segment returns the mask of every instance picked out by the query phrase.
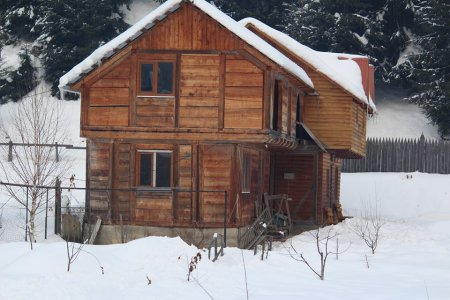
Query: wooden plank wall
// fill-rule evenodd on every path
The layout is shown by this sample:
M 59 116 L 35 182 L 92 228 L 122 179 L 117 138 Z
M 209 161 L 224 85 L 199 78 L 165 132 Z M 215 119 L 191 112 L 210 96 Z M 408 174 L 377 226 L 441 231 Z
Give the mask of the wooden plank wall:
M 264 190 L 263 177 L 263 169 L 262 159 L 264 155 L 264 152 L 259 150 L 240 147 L 238 147 L 238 158 L 235 163 L 236 167 L 235 169 L 239 179 L 237 189 L 238 201 L 236 209 L 238 216 L 238 225 L 245 225 L 251 223 L 255 216 L 255 204 L 258 200 L 262 204 L 262 196 L 264 192 L 269 192 L 269 189 Z M 244 152 L 249 154 L 251 158 L 250 167 L 250 193 L 242 193 L 241 180 L 241 176 L 243 175 L 242 166 L 242 156 Z M 267 164 L 268 172 L 270 172 L 269 166 Z
M 232 172 L 234 147 L 233 145 L 200 145 L 200 164 L 199 168 L 200 174 L 200 190 L 207 190 L 212 191 L 227 190 L 231 189 Z M 212 223 L 223 224 L 224 208 L 224 193 L 200 192 L 200 220 L 205 223 Z M 235 199 L 229 199 L 230 207 Z M 229 193 L 230 197 L 234 193 Z
M 181 189 L 189 190 L 193 190 L 194 171 L 193 164 L 193 153 L 191 145 L 178 145 L 178 156 L 175 162 L 174 162 L 177 173 L 175 177 L 177 182 L 175 185 Z M 174 195 L 176 200 L 174 204 L 175 213 L 175 217 L 177 221 L 182 223 L 189 222 L 193 219 L 193 198 L 194 194 L 191 192 L 179 192 Z
M 131 60 L 128 58 L 122 62 L 111 71 L 107 73 L 104 77 L 97 81 L 89 88 L 88 93 L 89 110 L 88 113 L 88 124 L 94 126 L 128 126 L 128 120 L 129 94 L 130 79 Z
M 140 225 L 167 226 L 173 225 L 173 213 L 172 202 L 173 197 L 172 192 L 168 191 L 164 191 L 158 192 L 153 191 L 149 192 L 145 191 L 137 191 L 136 194 L 135 224 Z
M 219 81 L 220 71 L 219 73 L 220 59 L 220 55 L 181 55 L 180 99 L 179 116 L 179 126 L 190 128 L 218 128 L 219 108 L 219 96 L 220 90 Z
M 239 56 L 226 55 L 226 62 L 225 94 L 224 125 L 225 128 L 254 128 L 258 129 L 262 128 L 263 106 L 263 88 L 264 84 L 263 75 L 263 71 L 248 61 Z
M 116 143 L 114 146 L 114 163 L 113 176 L 114 178 L 113 189 L 119 189 L 112 192 L 113 197 L 112 200 L 112 218 L 117 223 L 120 219 L 121 214 L 123 221 L 131 221 L 133 214 L 131 208 L 131 204 L 130 200 L 133 194 L 131 191 L 119 190 L 122 189 L 129 189 L 133 184 L 132 174 L 134 174 L 134 168 L 132 168 L 135 159 L 134 148 L 131 144 L 124 144 Z
M 134 224 L 142 225 L 165 226 L 171 226 L 174 222 L 173 192 L 169 190 L 153 191 L 143 191 L 138 189 L 135 193 L 135 199 L 131 199 L 132 205 L 134 206 L 135 220 Z M 174 145 L 168 144 L 137 144 L 135 150 L 143 150 L 147 149 L 152 150 L 172 150 L 172 165 L 176 154 L 177 150 Z M 173 164 L 171 170 L 172 178 L 174 174 Z M 132 166 L 136 166 L 136 162 L 132 162 Z M 134 173 L 132 176 L 136 176 Z
M 290 115 L 289 106 L 290 94 L 290 90 L 289 86 L 286 81 L 283 81 L 282 87 L 281 100 L 280 98 L 281 104 L 281 132 L 285 134 L 288 134 L 288 126 Z
M 320 96 L 306 96 L 305 101 L 304 122 L 328 149 L 343 150 L 348 150 L 358 155 L 364 155 L 365 133 L 365 123 L 367 119 L 366 114 L 361 105 L 353 101 L 352 97 L 339 88 L 324 77 L 316 72 L 310 70 L 308 74 L 314 82 L 314 85 Z
M 297 97 L 298 93 L 294 90 L 292 90 L 290 98 L 290 109 L 291 107 L 290 122 L 289 133 L 291 137 L 296 137 L 296 127 L 297 107 Z M 302 102 L 302 100 L 300 97 L 300 102 Z
M 330 207 L 330 184 L 330 180 L 333 181 L 331 177 L 330 160 L 330 155 L 327 153 L 323 153 L 319 155 L 318 182 L 318 192 L 317 215 L 317 221 L 319 225 L 325 220 L 325 213 L 324 209 Z
M 94 189 L 106 189 L 111 188 L 111 181 L 113 148 L 111 143 L 89 140 L 88 141 L 88 150 L 87 154 L 88 166 L 88 187 Z M 100 216 L 104 222 L 109 222 L 111 217 L 110 192 L 108 191 L 88 191 L 87 196 L 89 203 L 90 214 L 93 216 Z
M 362 156 L 364 156 L 366 152 L 366 135 L 367 117 L 367 113 L 362 106 L 362 105 L 353 101 L 352 106 L 352 124 L 354 124 L 354 127 L 352 139 L 352 147 L 354 152 Z
M 240 48 L 240 41 L 226 29 L 210 17 L 192 5 L 186 5 L 182 4 L 182 8 L 173 13 L 163 20 L 157 25 L 147 32 L 143 34 L 142 38 L 138 39 L 135 43 L 136 48 L 144 49 L 165 50 L 183 50 L 187 49 L 196 50 L 234 50 Z
M 292 155 L 281 153 L 274 156 L 275 169 L 274 180 L 274 194 L 286 194 L 293 200 L 289 202 L 290 208 L 291 216 L 294 221 L 314 221 L 314 193 L 312 189 L 314 177 L 314 155 Z M 296 178 L 292 180 L 284 179 L 284 173 L 293 173 Z M 304 202 L 300 203 L 302 199 L 309 191 L 309 194 Z

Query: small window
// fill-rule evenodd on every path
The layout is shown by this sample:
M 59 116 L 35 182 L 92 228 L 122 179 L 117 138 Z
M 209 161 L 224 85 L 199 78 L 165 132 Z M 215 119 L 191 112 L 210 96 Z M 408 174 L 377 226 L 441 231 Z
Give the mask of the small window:
M 146 62 L 140 64 L 140 77 L 139 84 L 140 82 L 139 91 L 140 95 L 157 96 L 170 96 L 174 94 L 174 62 Z
M 276 131 L 277 131 L 279 127 L 279 123 L 281 112 L 280 105 L 282 101 L 282 97 L 281 93 L 282 85 L 281 81 L 277 80 L 275 80 L 273 93 L 272 114 L 272 129 Z
M 251 191 L 251 157 L 250 153 L 246 152 L 242 152 L 242 164 L 241 183 L 241 187 L 242 193 L 250 193 Z
M 169 188 L 171 185 L 171 151 L 144 151 L 139 151 L 137 155 L 137 163 L 138 161 L 137 170 L 137 186 L 144 186 L 160 188 Z

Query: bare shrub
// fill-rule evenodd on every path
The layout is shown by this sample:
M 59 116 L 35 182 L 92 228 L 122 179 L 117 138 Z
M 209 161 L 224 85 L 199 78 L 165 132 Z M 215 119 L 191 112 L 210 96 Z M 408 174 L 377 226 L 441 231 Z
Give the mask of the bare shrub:
M 188 266 L 188 275 L 187 280 L 190 281 L 191 276 L 192 272 L 196 269 L 198 265 L 201 260 L 202 256 L 200 252 L 199 252 L 194 256 L 192 257 L 190 262 Z
M 69 242 L 69 240 L 66 240 L 66 246 L 68 262 L 67 265 L 67 272 L 70 272 L 70 268 L 71 266 L 75 261 L 82 250 L 86 242 L 86 241 L 81 243 Z
M 335 230 L 333 226 L 329 226 L 324 228 L 319 228 L 315 230 L 308 232 L 313 238 L 319 258 L 320 264 L 320 269 L 313 267 L 311 258 L 306 258 L 302 252 L 299 252 L 293 244 L 291 238 L 290 247 L 288 250 L 290 257 L 297 261 L 304 263 L 308 268 L 322 280 L 324 280 L 327 260 L 330 255 L 336 254 L 340 254 L 348 250 L 350 246 L 350 243 L 347 248 L 343 250 L 339 250 L 339 244 L 336 245 L 336 251 L 331 251 L 331 246 L 330 242 L 336 239 L 340 234 Z
M 354 232 L 359 238 L 363 240 L 366 245 L 371 249 L 373 255 L 378 246 L 380 238 L 380 233 L 382 228 L 386 222 L 381 216 L 379 206 L 378 200 L 374 205 L 367 204 L 363 205 L 364 209 L 359 218 L 352 220 L 351 227 Z

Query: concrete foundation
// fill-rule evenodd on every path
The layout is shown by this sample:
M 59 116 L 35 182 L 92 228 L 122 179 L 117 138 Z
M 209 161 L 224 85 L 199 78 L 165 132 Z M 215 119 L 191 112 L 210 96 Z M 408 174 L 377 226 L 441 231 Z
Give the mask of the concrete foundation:
M 214 233 L 223 234 L 223 228 L 204 228 L 200 229 L 196 228 L 176 228 L 158 227 L 144 226 L 126 225 L 122 226 L 118 225 L 101 225 L 100 230 L 95 240 L 95 244 L 107 244 L 124 243 L 136 239 L 151 236 L 181 237 L 186 243 L 195 245 L 198 247 L 207 247 L 213 238 Z M 227 246 L 236 247 L 238 244 L 238 237 L 242 228 L 227 228 Z

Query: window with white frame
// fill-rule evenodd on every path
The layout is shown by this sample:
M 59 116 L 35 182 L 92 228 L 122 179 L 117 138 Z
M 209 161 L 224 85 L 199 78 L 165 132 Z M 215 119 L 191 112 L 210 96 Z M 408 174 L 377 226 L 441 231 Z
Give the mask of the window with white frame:
M 166 150 L 138 150 L 136 159 L 137 165 L 136 171 L 137 175 L 137 186 L 145 186 L 159 188 L 171 188 L 172 151 Z

